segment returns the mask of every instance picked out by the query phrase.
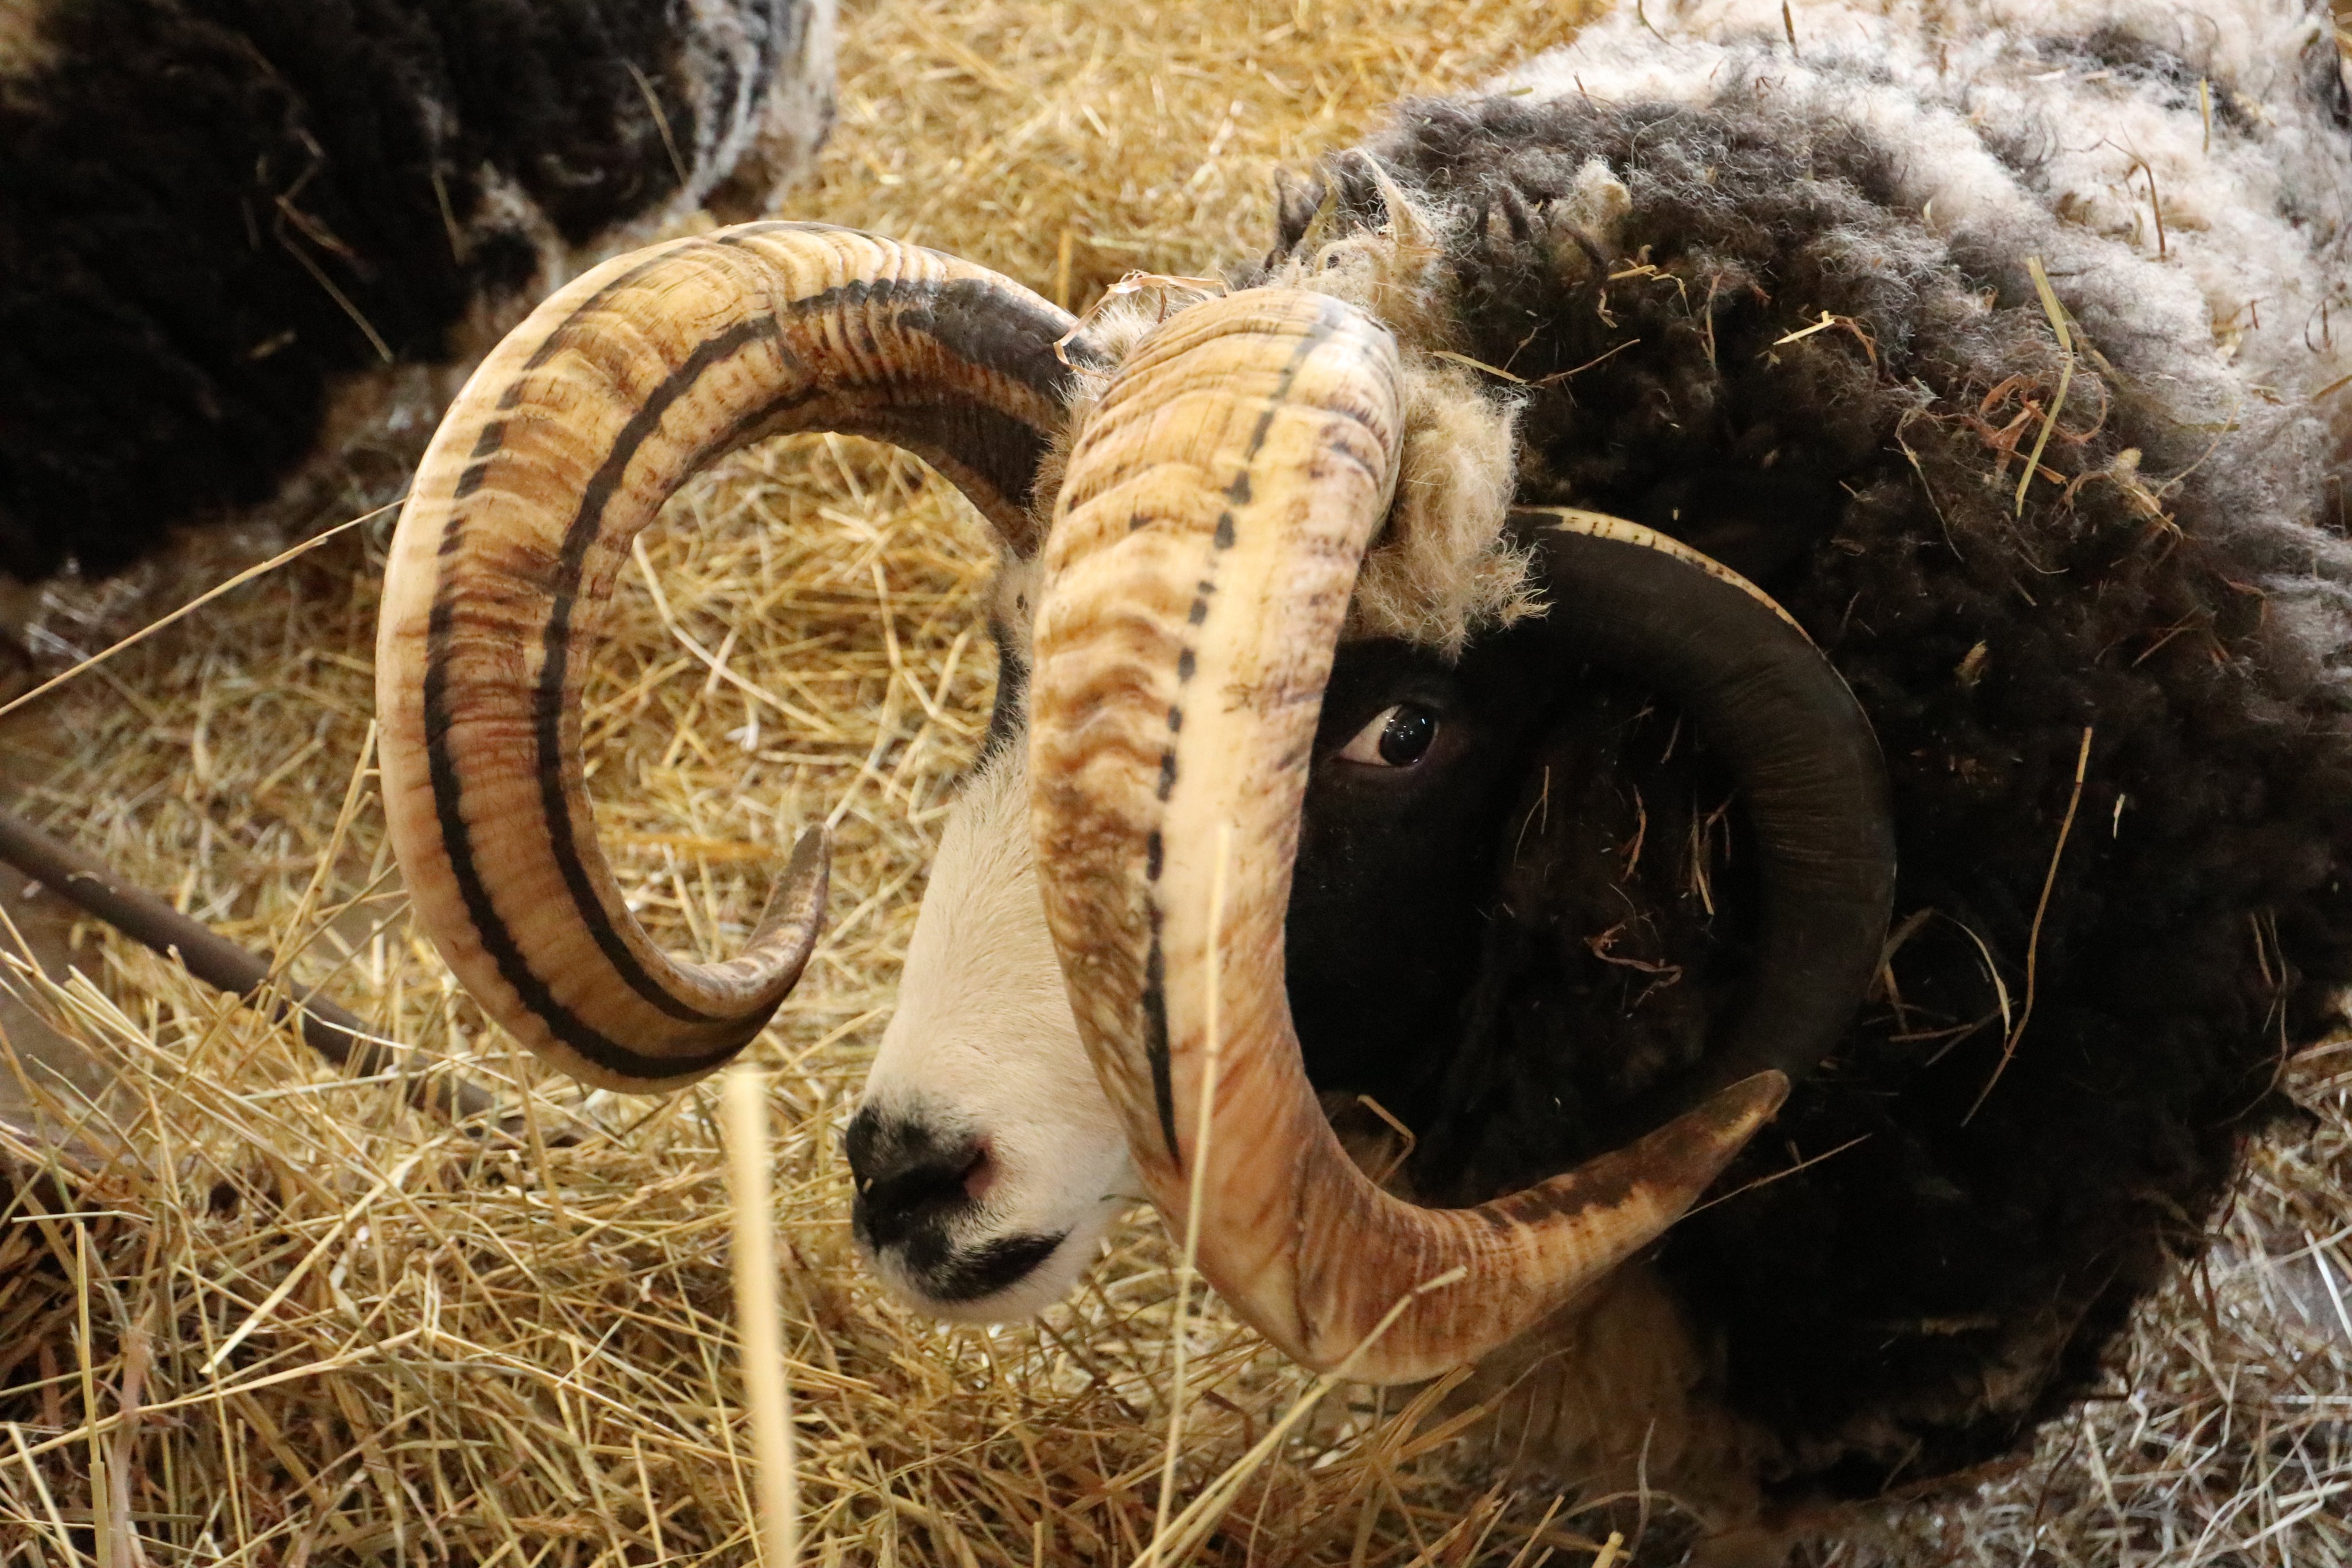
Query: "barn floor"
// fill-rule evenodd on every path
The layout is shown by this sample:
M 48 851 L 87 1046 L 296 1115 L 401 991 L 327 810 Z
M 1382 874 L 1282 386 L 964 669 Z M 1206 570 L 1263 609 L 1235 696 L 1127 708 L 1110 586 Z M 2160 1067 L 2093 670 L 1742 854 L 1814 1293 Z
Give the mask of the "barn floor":
M 750 1563 L 753 1560 L 714 1090 L 655 1103 L 588 1095 L 519 1060 L 460 994 L 407 921 L 370 772 L 373 626 L 388 517 L 374 516 L 0 719 L 0 773 L 30 814 L 253 946 L 517 1108 L 519 1136 L 489 1146 L 404 1106 L 392 1085 L 335 1079 L 286 1036 L 14 882 L 0 893 L 26 948 L 0 1003 L 0 1115 L 73 1124 L 76 1201 L 0 1223 L 0 1566 Z M 625 584 L 587 722 L 604 837 L 657 937 L 706 956 L 739 945 L 795 833 L 827 820 L 836 841 L 832 927 L 794 1001 L 759 1047 L 781 1135 L 777 1186 L 810 1561 L 948 1568 L 1130 1563 L 1164 1527 L 1171 1564 L 1674 1563 L 1678 1510 L 1665 1496 L 1589 1501 L 1492 1480 L 1486 1448 L 1354 1391 L 1327 1396 L 1210 1307 L 1180 1315 L 1159 1223 L 1138 1216 L 1079 1300 L 998 1333 L 935 1328 L 888 1305 L 850 1257 L 837 1132 L 885 1018 L 948 789 L 984 725 L 993 674 L 973 608 L 990 551 L 960 499 L 908 459 L 823 437 L 772 444 L 695 483 Z M 1273 169 L 1348 143 L 1397 95 L 1458 87 L 1570 34 L 1582 11 L 1559 0 L 851 1 L 844 18 L 842 121 L 815 183 L 788 210 L 952 249 L 1081 308 L 1129 271 L 1198 275 L 1258 243 Z M 2305 1055 L 2290 1084 L 2312 1125 L 2257 1153 L 2215 1249 L 2141 1316 L 2106 1395 L 2050 1428 L 2030 1461 L 1855 1519 L 1805 1559 L 1835 1564 L 2341 1564 L 2352 1547 L 2352 1041 Z M 37 677 L 53 674 L 267 556 L 281 539 L 210 535 L 129 580 L 49 593 L 33 642 Z M 353 464 L 338 516 L 379 503 L 394 464 Z M 1181 1422 L 1171 1496 L 1161 1493 L 1171 1421 Z

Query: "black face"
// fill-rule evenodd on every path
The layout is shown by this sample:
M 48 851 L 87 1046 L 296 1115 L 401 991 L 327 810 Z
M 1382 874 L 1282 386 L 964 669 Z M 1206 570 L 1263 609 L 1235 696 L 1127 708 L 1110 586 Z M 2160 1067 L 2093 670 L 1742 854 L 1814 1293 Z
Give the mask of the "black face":
M 1582 664 L 1540 620 L 1476 642 L 1452 668 L 1426 651 L 1383 641 L 1343 645 L 1326 695 L 1310 772 L 1286 939 L 1289 999 L 1309 1079 L 1318 1091 L 1368 1094 L 1416 1133 L 1415 1190 L 1442 1201 L 1470 1201 L 1522 1185 L 1648 1130 L 1648 1098 L 1701 1062 L 1737 1009 L 1757 899 L 1727 779 L 1673 709 L 1641 683 Z
M 1452 668 L 1426 651 L 1387 641 L 1349 643 L 1339 651 L 1318 724 L 1289 913 L 1286 951 L 1290 997 L 1309 1076 L 1318 1089 L 1369 1093 L 1401 1114 L 1444 1054 L 1459 1003 L 1480 957 L 1482 906 L 1495 896 L 1493 839 L 1536 732 L 1541 699 L 1521 637 L 1486 638 Z

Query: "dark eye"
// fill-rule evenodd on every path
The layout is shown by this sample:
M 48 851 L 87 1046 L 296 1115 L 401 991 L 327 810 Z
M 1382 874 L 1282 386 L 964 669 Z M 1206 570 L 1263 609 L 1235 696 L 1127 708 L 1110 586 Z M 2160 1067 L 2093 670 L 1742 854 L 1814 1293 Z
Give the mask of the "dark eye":
M 1407 768 L 1419 761 L 1428 751 L 1439 730 L 1439 718 L 1427 709 L 1410 703 L 1392 706 L 1377 715 L 1353 737 L 1339 755 L 1341 759 L 1374 767 Z

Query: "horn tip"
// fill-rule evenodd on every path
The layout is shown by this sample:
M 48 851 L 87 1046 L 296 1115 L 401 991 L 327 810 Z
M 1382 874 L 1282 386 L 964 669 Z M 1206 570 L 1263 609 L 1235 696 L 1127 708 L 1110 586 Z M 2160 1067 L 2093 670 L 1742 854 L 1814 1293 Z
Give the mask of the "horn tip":
M 788 883 L 798 884 L 814 877 L 821 885 L 829 882 L 830 834 L 824 825 L 819 824 L 805 830 L 796 841 L 786 868 L 785 876 Z
M 796 841 L 783 873 L 771 897 L 768 910 L 751 941 L 756 947 L 769 936 L 791 932 L 792 956 L 786 960 L 791 977 L 783 982 L 786 989 L 794 982 L 824 923 L 829 894 L 830 860 L 830 833 L 821 825 L 807 829 Z
M 1741 1146 L 1778 1113 L 1791 1090 L 1791 1080 L 1787 1073 L 1776 1068 L 1758 1071 L 1733 1082 L 1715 1093 L 1693 1113 L 1708 1123 L 1709 1142 L 1735 1148 Z
M 1728 1094 L 1738 1096 L 1742 1105 L 1753 1105 L 1761 1119 L 1769 1119 L 1785 1102 L 1791 1089 L 1791 1081 L 1787 1073 L 1778 1068 L 1769 1068 L 1740 1080 L 1729 1086 Z

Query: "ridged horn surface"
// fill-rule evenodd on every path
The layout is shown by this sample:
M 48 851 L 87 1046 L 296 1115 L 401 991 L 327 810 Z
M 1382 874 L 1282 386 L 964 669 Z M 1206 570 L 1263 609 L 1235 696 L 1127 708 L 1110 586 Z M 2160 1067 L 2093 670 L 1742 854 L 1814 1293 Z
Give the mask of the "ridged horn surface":
M 1381 1383 L 1414 1380 L 1474 1359 L 1516 1336 L 1672 1224 L 1778 1106 L 1787 1080 L 1768 1072 L 1724 1092 L 1645 1139 L 1529 1189 L 1471 1210 L 1423 1210 L 1384 1195 L 1343 1154 L 1306 1080 L 1285 992 L 1283 929 L 1316 717 L 1360 557 L 1391 500 L 1401 429 L 1398 353 L 1387 331 L 1352 306 L 1311 293 L 1258 289 L 1184 310 L 1130 356 L 1077 440 L 1048 544 L 1032 685 L 1033 808 L 1045 903 L 1080 1030 L 1154 1200 L 1181 1234 L 1197 1186 L 1200 1268 L 1242 1315 L 1306 1364 Z
M 1517 508 L 1511 527 L 1533 546 L 1557 635 L 1570 657 L 1588 657 L 1649 680 L 1681 709 L 1727 762 L 1755 832 L 1764 887 L 1764 924 L 1753 992 L 1731 1038 L 1696 1082 L 1679 1087 L 1683 1101 L 1769 1068 L 1798 1078 L 1812 1071 L 1843 1036 L 1881 960 L 1895 885 L 1895 831 L 1884 761 L 1866 714 L 1842 677 L 1794 620 L 1756 585 L 1700 552 L 1628 520 L 1575 508 Z
M 1030 550 L 1038 532 L 1031 492 L 1041 460 L 1065 421 L 1075 373 L 1054 348 L 1076 325 L 1070 316 L 1008 280 L 949 256 L 825 225 L 762 222 L 655 246 L 596 267 L 546 301 L 483 361 L 448 413 L 423 461 L 388 560 L 377 650 L 383 785 L 393 841 L 419 917 L 452 968 L 492 1018 L 539 1054 L 589 1082 L 645 1092 L 689 1081 L 722 1064 L 759 1032 L 797 978 L 822 922 L 827 860 L 821 833 L 802 839 L 760 929 L 739 957 L 704 966 L 660 951 L 631 915 L 595 838 L 580 751 L 580 695 L 611 591 L 635 538 L 688 476 L 735 447 L 770 434 L 817 429 L 874 436 L 916 452 L 958 485 L 1016 550 Z M 1094 356 L 1081 339 L 1066 350 L 1079 364 Z

